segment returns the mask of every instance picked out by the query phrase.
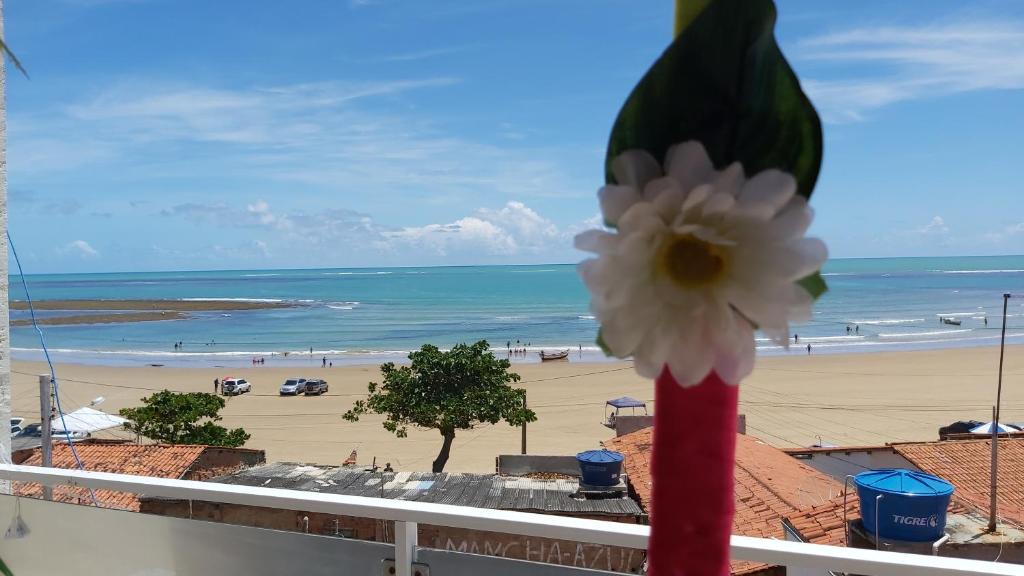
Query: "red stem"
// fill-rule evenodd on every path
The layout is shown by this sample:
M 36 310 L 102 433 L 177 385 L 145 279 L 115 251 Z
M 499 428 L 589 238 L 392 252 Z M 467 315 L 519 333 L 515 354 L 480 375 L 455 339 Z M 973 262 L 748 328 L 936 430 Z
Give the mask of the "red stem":
M 729 572 L 729 543 L 735 506 L 733 484 L 738 386 L 726 384 L 713 372 L 696 386 L 685 388 L 678 385 L 666 368 L 656 382 L 653 450 L 651 467 L 652 483 L 651 535 L 648 550 L 648 576 L 727 576 Z

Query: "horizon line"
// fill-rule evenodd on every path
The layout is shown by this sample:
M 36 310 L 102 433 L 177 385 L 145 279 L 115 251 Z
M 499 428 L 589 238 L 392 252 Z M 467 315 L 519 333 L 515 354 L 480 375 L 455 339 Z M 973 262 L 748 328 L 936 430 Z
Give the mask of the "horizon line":
M 552 262 L 546 263 L 473 264 L 408 265 L 370 266 L 342 266 L 303 268 L 231 268 L 148 270 L 121 270 L 77 272 L 34 272 L 25 274 L 25 277 L 49 275 L 77 275 L 122 274 L 138 273 L 142 274 L 224 272 L 256 272 L 279 271 L 291 272 L 302 271 L 341 270 L 421 269 L 450 268 L 513 267 L 574 266 L 579 262 Z M 985 255 L 910 256 L 865 256 L 831 257 L 825 262 L 845 260 L 903 260 L 926 259 L 967 258 L 1001 258 L 1024 257 L 1024 254 L 991 254 Z M 8 277 L 19 277 L 17 273 L 9 273 Z

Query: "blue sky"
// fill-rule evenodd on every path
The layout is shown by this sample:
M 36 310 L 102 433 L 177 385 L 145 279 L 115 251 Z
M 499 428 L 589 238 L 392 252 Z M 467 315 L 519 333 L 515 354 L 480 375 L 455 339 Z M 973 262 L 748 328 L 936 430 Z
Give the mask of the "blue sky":
M 570 262 L 581 258 L 571 247 L 571 235 L 595 224 L 606 134 L 626 94 L 670 40 L 671 0 L 431 0 L 216 1 L 202 0 L 6 0 L 7 39 L 31 74 L 31 80 L 8 73 L 10 229 L 29 272 Z M 781 0 L 777 37 L 825 121 L 825 160 L 813 203 L 818 215 L 812 232 L 825 239 L 835 257 L 1024 254 L 1024 212 L 1019 211 L 1019 161 L 1024 114 L 1024 4 L 1017 2 L 833 2 Z

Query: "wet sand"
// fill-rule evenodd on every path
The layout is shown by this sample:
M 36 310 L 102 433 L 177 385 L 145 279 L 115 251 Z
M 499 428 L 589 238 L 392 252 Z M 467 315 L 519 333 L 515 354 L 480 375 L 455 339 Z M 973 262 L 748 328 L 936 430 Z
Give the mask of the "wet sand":
M 33 308 L 38 311 L 118 311 L 110 314 L 78 314 L 63 316 L 53 316 L 37 318 L 37 323 L 41 325 L 73 325 L 127 323 L 176 320 L 183 320 L 191 317 L 187 312 L 220 312 L 265 309 L 274 309 L 294 307 L 295 303 L 283 302 L 219 300 L 115 300 L 94 299 L 90 300 L 33 300 Z M 14 310 L 29 310 L 28 301 L 12 301 L 9 306 Z M 20 326 L 31 325 L 31 319 L 21 318 L 11 321 L 11 326 Z
M 190 318 L 186 313 L 173 311 L 155 311 L 151 312 L 128 312 L 112 314 L 84 314 L 69 316 L 36 318 L 39 325 L 61 325 L 94 324 L 128 323 L 154 321 L 180 320 Z M 32 324 L 31 319 L 17 319 L 11 321 L 11 326 L 27 326 Z
M 142 300 L 73 299 L 71 300 L 33 300 L 33 307 L 37 310 L 54 310 L 58 311 L 81 310 L 159 311 L 225 311 L 288 308 L 296 305 L 288 302 L 230 300 L 176 300 L 164 299 Z M 27 301 L 15 300 L 10 303 L 11 310 L 29 310 Z

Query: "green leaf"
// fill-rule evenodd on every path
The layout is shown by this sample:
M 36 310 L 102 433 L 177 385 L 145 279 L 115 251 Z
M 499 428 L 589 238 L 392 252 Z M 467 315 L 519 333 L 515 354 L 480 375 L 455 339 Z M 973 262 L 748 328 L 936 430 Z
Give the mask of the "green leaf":
M 797 284 L 805 289 L 815 300 L 817 299 L 828 290 L 827 285 L 819 271 L 797 281 Z
M 675 5 L 675 35 L 678 36 L 696 17 L 707 5 L 712 0 L 676 0 Z
M 776 14 L 771 0 L 714 0 L 704 6 L 688 25 L 640 81 L 620 111 L 610 136 L 606 160 L 606 179 L 614 184 L 610 162 L 627 149 L 644 149 L 663 161 L 670 145 L 690 140 L 701 141 L 718 170 L 738 160 L 748 176 L 772 167 L 794 174 L 798 182 L 798 193 L 810 198 L 819 171 L 822 154 L 822 136 L 819 118 L 772 36 Z
M 13 572 L 9 568 L 3 561 L 4 560 L 0 559 L 0 574 L 3 574 L 3 576 L 13 576 Z

